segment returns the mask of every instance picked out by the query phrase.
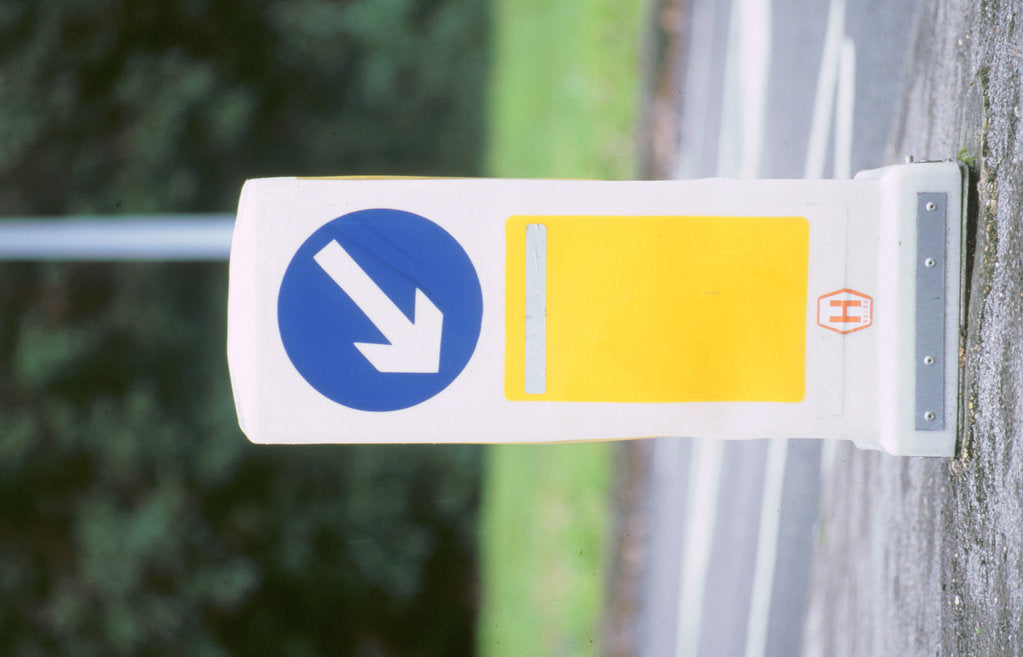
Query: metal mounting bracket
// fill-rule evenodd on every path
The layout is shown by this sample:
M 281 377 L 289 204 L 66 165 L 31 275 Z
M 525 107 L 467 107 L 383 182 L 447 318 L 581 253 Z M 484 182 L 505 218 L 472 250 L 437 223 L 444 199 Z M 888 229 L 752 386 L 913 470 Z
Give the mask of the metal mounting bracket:
M 945 356 L 946 308 L 946 245 L 947 193 L 917 193 L 916 227 L 917 231 L 915 354 L 916 363 L 915 404 L 915 428 L 919 431 L 943 431 L 945 427 Z

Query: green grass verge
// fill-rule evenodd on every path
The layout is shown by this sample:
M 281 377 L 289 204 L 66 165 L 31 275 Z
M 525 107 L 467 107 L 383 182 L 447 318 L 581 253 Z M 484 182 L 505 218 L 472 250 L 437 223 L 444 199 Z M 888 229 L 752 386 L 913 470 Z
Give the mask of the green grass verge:
M 636 170 L 635 128 L 639 95 L 639 43 L 645 11 L 645 0 L 494 0 L 494 47 L 489 115 L 489 143 L 487 162 L 490 175 L 505 177 L 633 178 Z
M 579 657 L 599 654 L 607 554 L 612 445 L 604 443 L 495 447 L 488 449 L 484 482 L 481 533 L 482 601 L 478 628 L 479 654 L 485 657 L 557 656 Z M 639 42 L 647 4 L 641 0 L 496 0 L 493 68 L 489 115 L 488 174 L 501 177 L 632 178 L 637 166 L 634 137 L 639 99 Z
M 486 657 L 520 657 L 524 655 L 592 656 L 598 654 L 606 561 L 610 444 L 586 444 L 535 446 L 510 445 L 490 448 L 484 482 L 483 540 L 483 602 L 478 627 L 480 656 Z

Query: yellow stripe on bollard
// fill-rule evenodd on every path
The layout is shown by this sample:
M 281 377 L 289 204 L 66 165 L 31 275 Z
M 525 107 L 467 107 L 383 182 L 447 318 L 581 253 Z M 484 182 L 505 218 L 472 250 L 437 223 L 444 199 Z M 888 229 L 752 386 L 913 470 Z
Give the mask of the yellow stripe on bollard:
M 506 313 L 505 396 L 512 401 L 669 402 L 726 401 L 801 402 L 805 392 L 809 223 L 804 217 L 603 216 L 513 216 L 506 223 Z M 527 294 L 546 296 L 545 318 L 533 319 L 527 339 Z M 546 227 L 543 253 L 527 253 L 526 236 L 530 223 Z M 527 290 L 527 258 L 534 268 L 539 257 L 546 269 L 542 290 Z M 527 384 L 527 352 L 543 379 L 540 387 Z

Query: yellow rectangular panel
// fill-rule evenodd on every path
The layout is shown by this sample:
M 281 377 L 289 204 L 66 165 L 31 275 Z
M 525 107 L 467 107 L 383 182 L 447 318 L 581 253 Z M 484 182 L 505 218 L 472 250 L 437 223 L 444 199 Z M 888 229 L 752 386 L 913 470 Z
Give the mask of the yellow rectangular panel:
M 599 216 L 513 216 L 507 221 L 505 394 L 512 401 L 678 402 L 719 401 L 797 402 L 804 399 L 809 223 L 801 217 Z M 526 393 L 526 231 L 530 223 L 544 226 L 546 317 L 540 324 L 545 336 L 536 337 L 537 318 L 532 319 L 533 345 L 539 344 L 540 369 L 544 377 L 537 394 Z M 535 266 L 537 253 L 529 253 L 530 266 Z

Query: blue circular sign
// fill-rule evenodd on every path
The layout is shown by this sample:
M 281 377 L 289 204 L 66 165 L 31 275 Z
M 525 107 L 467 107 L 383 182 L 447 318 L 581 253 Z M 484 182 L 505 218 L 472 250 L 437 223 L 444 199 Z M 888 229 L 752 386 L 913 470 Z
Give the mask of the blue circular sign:
M 305 380 L 324 396 L 347 407 L 368 411 L 389 411 L 412 407 L 438 394 L 462 372 L 476 347 L 482 320 L 482 295 L 477 273 L 469 258 L 457 241 L 438 225 L 419 215 L 394 209 L 369 209 L 346 214 L 320 227 L 298 249 L 287 268 L 280 287 L 277 310 L 280 334 L 287 356 Z

